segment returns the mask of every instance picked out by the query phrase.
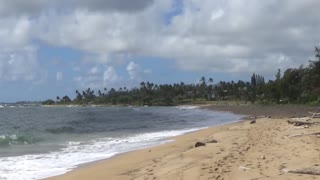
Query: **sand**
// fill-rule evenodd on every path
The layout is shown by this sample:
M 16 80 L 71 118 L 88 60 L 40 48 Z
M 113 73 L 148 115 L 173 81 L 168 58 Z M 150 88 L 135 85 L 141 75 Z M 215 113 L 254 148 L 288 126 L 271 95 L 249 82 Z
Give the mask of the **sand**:
M 174 141 L 160 146 L 135 151 L 124 154 L 105 160 L 80 167 L 70 172 L 60 176 L 49 178 L 51 180 L 126 180 L 134 179 L 141 180 L 163 179 L 164 180 L 229 179 L 233 180 L 262 179 L 296 179 L 294 180 L 320 179 L 320 175 L 311 175 L 291 173 L 289 172 L 306 168 L 315 172 L 320 170 L 320 138 L 315 135 L 310 135 L 290 137 L 294 135 L 320 131 L 320 124 L 306 128 L 296 127 L 287 123 L 288 118 L 292 113 L 292 109 L 298 117 L 308 109 L 304 109 L 300 111 L 289 108 L 280 117 L 273 118 L 262 118 L 262 115 L 268 115 L 268 111 L 260 109 L 250 113 L 259 113 L 260 118 L 258 118 L 255 124 L 245 121 L 206 129 L 176 137 Z M 194 145 L 197 141 L 206 142 L 217 139 L 218 143 L 208 143 L 204 146 L 195 148 Z M 206 107 L 212 109 L 219 109 L 219 107 Z

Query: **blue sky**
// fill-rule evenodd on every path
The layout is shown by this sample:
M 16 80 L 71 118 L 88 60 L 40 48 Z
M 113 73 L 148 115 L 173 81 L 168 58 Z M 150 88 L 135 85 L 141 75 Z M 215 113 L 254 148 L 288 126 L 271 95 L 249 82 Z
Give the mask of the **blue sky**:
M 21 0 L 0 0 L 0 79 L 0 102 L 5 102 L 42 100 L 67 95 L 74 98 L 75 89 L 82 90 L 90 87 L 94 89 L 128 87 L 139 86 L 140 81 L 149 81 L 157 83 L 173 83 L 182 81 L 186 83 L 197 83 L 201 76 L 212 77 L 214 81 L 249 80 L 253 72 L 264 76 L 268 79 L 272 79 L 278 68 L 283 69 L 297 67 L 302 64 L 307 64 L 308 60 L 312 59 L 314 46 L 319 45 L 320 37 L 314 34 L 320 30 L 320 26 L 318 9 L 320 2 L 316 0 L 303 1 L 297 0 L 269 1 L 264 2 L 256 0 L 164 0 L 160 1 L 150 0 L 79 0 L 57 1 L 43 0 L 31 0 L 26 3 Z

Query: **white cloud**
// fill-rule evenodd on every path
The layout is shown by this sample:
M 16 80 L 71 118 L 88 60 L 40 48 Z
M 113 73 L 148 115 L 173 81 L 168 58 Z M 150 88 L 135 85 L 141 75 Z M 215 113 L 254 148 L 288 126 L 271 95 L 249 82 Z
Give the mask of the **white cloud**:
M 278 67 L 283 68 L 297 66 L 306 62 L 313 50 L 313 46 L 320 44 L 320 38 L 315 33 L 320 31 L 320 15 L 318 11 L 320 1 L 316 0 L 303 1 L 299 0 L 268 1 L 236 0 L 205 0 L 201 1 L 191 0 L 183 0 L 181 9 L 168 18 L 168 14 L 180 8 L 176 5 L 174 0 L 152 1 L 153 0 L 123 1 L 110 0 L 78 1 L 72 0 L 67 2 L 63 1 L 33 0 L 27 2 L 20 0 L 14 0 L 10 1 L 0 0 L 0 80 L 13 81 L 35 81 L 41 68 L 37 59 L 37 48 L 33 40 L 37 40 L 59 47 L 66 47 L 82 51 L 85 57 L 84 61 L 95 63 L 88 78 L 82 77 L 84 82 L 96 84 L 113 84 L 121 79 L 114 67 L 127 65 L 126 69 L 131 79 L 139 79 L 145 70 L 139 69 L 138 65 L 130 61 L 137 57 L 153 57 L 169 59 L 175 62 L 178 68 L 189 71 L 240 73 L 262 72 L 266 75 L 274 74 Z M 94 67 L 102 64 L 109 64 L 106 70 Z M 80 69 L 76 67 L 74 71 L 81 74 Z
M 320 6 L 320 2 L 316 0 L 300 1 L 296 0 L 272 1 L 231 0 L 227 1 L 219 0 L 205 0 L 201 1 L 187 0 L 183 1 L 182 11 L 170 19 L 169 24 L 165 23 L 165 14 L 176 8 L 173 1 L 156 1 L 140 8 L 138 12 L 124 13 L 116 8 L 111 11 L 107 9 L 95 11 L 90 8 L 79 8 L 67 14 L 49 13 L 43 15 L 39 20 L 40 38 L 51 44 L 70 47 L 82 50 L 97 57 L 95 61 L 99 63 L 112 63 L 125 59 L 129 62 L 132 57 L 156 57 L 175 60 L 179 68 L 191 71 L 202 71 L 239 73 L 253 71 L 260 72 L 261 65 L 265 65 L 262 72 L 267 74 L 274 73 L 274 67 L 292 67 L 306 62 L 305 57 L 309 56 L 312 51 L 313 46 L 319 44 L 320 38 L 312 34 L 320 30 L 320 24 L 318 20 L 320 16 L 316 7 Z M 276 56 L 285 56 L 289 60 L 279 62 Z
M 114 12 L 131 13 L 135 13 L 143 10 L 149 6 L 152 5 L 154 0 L 104 0 L 70 0 L 66 1 L 62 0 L 57 0 L 53 1 L 49 0 L 27 0 L 29 1 L 21 0 L 0 0 L 0 15 L 5 16 L 14 16 L 27 15 L 34 16 L 38 15 L 47 11 L 51 11 L 55 9 L 64 10 L 83 9 L 95 12 L 95 11 Z
M 56 80 L 59 81 L 63 80 L 63 72 L 57 72 L 56 75 Z
M 151 74 L 152 71 L 149 69 L 142 69 L 139 65 L 132 61 L 130 61 L 127 66 L 126 69 L 129 76 L 129 79 L 134 83 L 140 82 L 143 81 L 144 77 L 147 75 Z
M 21 17 L 16 17 L 0 18 L 0 77 L 0 81 L 30 81 L 34 83 L 40 83 L 44 81 L 46 77 L 46 73 L 45 70 L 41 69 L 38 61 L 37 54 L 37 47 L 31 44 L 32 38 L 32 21 L 28 18 L 23 16 Z
M 114 84 L 118 83 L 121 79 L 118 75 L 115 69 L 111 66 L 110 66 L 104 71 L 103 76 L 103 78 L 104 84 L 108 85 L 109 84 Z
M 26 46 L 28 47 L 22 47 L 21 49 L 17 50 L 14 49 L 5 53 L 3 50 L 0 50 L 0 80 L 9 81 L 20 81 L 18 80 L 27 81 L 40 81 L 38 80 L 42 78 L 38 76 L 40 72 L 38 68 L 40 67 L 37 61 L 35 48 Z
M 134 80 L 135 79 L 140 78 L 140 73 L 141 71 L 139 66 L 135 63 L 131 61 L 127 66 L 126 69 L 129 75 L 130 79 Z
M 21 0 L 0 0 L 0 15 L 3 16 L 11 16 L 30 15 L 35 15 L 39 13 L 45 9 L 50 5 L 50 0 L 27 0 L 29 1 Z
M 72 4 L 80 8 L 83 8 L 88 9 L 94 11 L 107 11 L 118 12 L 116 11 L 125 12 L 136 12 L 144 9 L 154 2 L 152 1 L 154 0 L 133 0 L 135 1 L 129 0 L 93 0 L 89 1 L 85 0 L 73 0 Z
M 81 89 L 85 89 L 89 88 L 89 87 L 94 89 L 98 89 L 103 87 L 103 82 L 102 77 L 100 74 L 99 76 L 97 75 L 83 74 L 85 75 L 76 76 L 74 79 L 75 82 L 77 86 Z
M 99 74 L 100 72 L 99 68 L 97 67 L 93 67 L 91 68 L 89 73 L 93 75 Z
M 100 68 L 95 66 L 90 68 L 87 72 L 75 77 L 74 80 L 79 87 L 83 89 L 85 89 L 89 87 L 95 89 L 101 89 L 105 87 L 119 87 L 124 83 L 123 78 L 124 77 L 119 76 L 116 70 L 113 66 L 104 66 L 104 68 Z

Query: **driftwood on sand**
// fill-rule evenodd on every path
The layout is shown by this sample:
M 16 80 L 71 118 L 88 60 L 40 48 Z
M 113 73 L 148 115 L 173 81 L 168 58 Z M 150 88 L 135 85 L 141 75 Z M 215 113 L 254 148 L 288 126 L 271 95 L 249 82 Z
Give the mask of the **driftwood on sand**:
M 311 121 L 312 118 L 308 117 L 303 117 L 299 118 L 291 118 L 292 121 Z
M 320 169 L 316 168 L 318 169 L 314 168 L 303 168 L 305 169 L 293 170 L 287 171 L 290 173 L 301 174 L 316 175 L 320 175 Z
M 288 136 L 288 138 L 295 137 L 307 136 L 311 135 L 315 135 L 320 136 L 320 132 L 314 132 L 310 133 L 300 134 Z
M 320 123 L 320 122 L 312 122 L 308 120 L 310 119 L 304 119 L 300 120 L 296 118 L 293 118 L 287 121 L 289 125 L 290 124 L 294 124 L 292 125 L 297 126 L 310 125 L 308 126 L 313 125 L 319 125 Z
M 309 112 L 311 115 L 312 113 L 312 118 L 320 118 L 320 113 Z

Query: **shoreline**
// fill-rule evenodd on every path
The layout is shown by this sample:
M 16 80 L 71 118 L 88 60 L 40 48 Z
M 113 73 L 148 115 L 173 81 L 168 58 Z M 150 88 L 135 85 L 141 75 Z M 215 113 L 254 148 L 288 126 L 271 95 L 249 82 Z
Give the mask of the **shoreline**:
M 242 120 L 228 124 L 211 127 L 199 130 L 170 138 L 174 141 L 163 144 L 119 154 L 109 158 L 84 164 L 62 175 L 46 178 L 50 180 L 85 179 L 164 179 L 172 178 L 183 179 L 206 179 L 206 177 L 232 179 L 232 177 L 241 177 L 236 173 L 245 174 L 244 179 L 251 177 L 268 178 L 260 174 L 266 173 L 263 170 L 256 172 L 249 176 L 245 171 L 249 172 L 255 168 L 250 167 L 249 161 L 256 161 L 260 162 L 257 166 L 262 166 L 258 156 L 265 156 L 269 158 L 268 152 L 258 153 L 259 151 L 253 153 L 259 155 L 253 159 L 249 158 L 242 161 L 248 161 L 248 164 L 239 162 L 241 154 L 234 154 L 233 151 L 242 147 L 235 144 L 235 142 L 245 142 L 241 153 L 247 154 L 250 149 L 254 149 L 253 144 L 247 143 L 254 137 L 246 137 L 246 134 L 250 134 L 251 128 L 261 124 L 266 126 L 258 127 L 259 131 L 255 131 L 256 134 L 260 131 L 268 133 L 266 127 L 284 126 L 288 130 L 292 131 L 292 127 L 286 125 L 286 118 L 282 117 L 277 119 L 259 118 L 256 125 L 249 125 L 248 121 Z M 296 175 L 283 172 L 277 166 L 275 172 L 267 172 L 273 176 L 268 176 L 280 178 L 283 174 L 285 178 L 292 177 L 299 179 L 300 175 Z M 204 147 L 194 148 L 194 143 L 198 141 L 206 142 L 212 140 L 217 140 L 218 143 L 209 144 Z M 201 108 L 212 110 L 218 110 L 222 108 L 222 111 L 228 111 L 229 105 L 226 107 L 212 105 L 210 106 L 202 106 Z M 237 168 L 232 166 L 226 170 L 221 170 L 225 163 L 226 165 L 229 158 L 233 164 L 239 164 Z M 311 159 L 316 158 L 311 155 L 319 152 L 319 149 L 309 155 Z M 269 114 L 264 107 L 261 112 Z M 280 166 L 287 167 L 287 164 L 280 163 Z M 283 137 L 273 137 L 281 141 Z M 288 111 L 286 117 L 293 112 Z M 304 179 L 308 178 L 308 176 L 300 176 Z M 297 116 L 302 116 L 302 110 Z M 184 174 L 190 174 L 190 177 L 184 176 Z M 164 160 L 171 162 L 168 165 Z M 298 168 L 296 165 L 289 168 Z M 309 162 L 309 166 L 313 165 L 308 161 L 305 162 Z M 272 133 L 281 133 L 278 131 Z M 237 139 L 233 136 L 239 136 Z M 308 143 L 314 146 L 314 143 Z M 280 129 L 284 127 L 276 127 Z M 301 146 L 294 146 L 296 148 Z
M 80 168 L 85 168 L 100 162 L 105 162 L 113 159 L 114 158 L 118 158 L 116 157 L 121 156 L 132 153 L 132 152 L 146 150 L 146 149 L 151 150 L 160 146 L 166 145 L 170 143 L 173 143 L 178 139 L 186 135 L 191 135 L 200 131 L 207 130 L 213 128 L 218 128 L 224 126 L 240 123 L 244 121 L 246 121 L 246 119 L 241 119 L 241 120 L 224 124 L 214 126 L 210 127 L 206 127 L 196 130 L 179 135 L 167 138 L 162 140 L 160 144 L 156 144 L 143 147 L 125 152 L 119 153 L 107 158 L 95 161 L 89 162 L 83 164 L 79 164 L 76 168 L 71 170 L 72 171 L 67 172 L 68 173 L 75 170 L 79 169 Z M 65 175 L 63 174 L 59 175 L 46 178 L 43 179 L 52 179 L 50 178 L 57 177 Z
M 60 180 L 69 179 L 74 179 L 72 174 L 78 172 L 76 171 L 82 172 L 80 171 L 85 170 L 88 168 L 93 168 L 93 167 L 102 165 L 106 163 L 109 164 L 113 164 L 113 161 L 122 161 L 122 159 L 126 159 L 126 156 L 135 156 L 135 154 L 138 154 L 146 152 L 151 153 L 149 152 L 156 151 L 161 151 L 167 147 L 175 146 L 177 140 L 178 141 L 187 138 L 197 136 L 195 137 L 199 137 L 196 139 L 201 139 L 202 136 L 198 136 L 198 133 L 202 133 L 209 134 L 212 129 L 216 129 L 225 128 L 229 126 L 239 124 L 244 122 L 247 120 L 240 120 L 233 122 L 229 123 L 215 126 L 201 129 L 183 134 L 178 136 L 170 137 L 165 141 L 168 141 L 161 144 L 160 144 L 135 150 L 117 154 L 113 156 L 108 158 L 79 165 L 78 167 L 64 174 L 46 178 L 43 179 L 49 180 L 62 179 Z M 190 144 L 189 148 L 193 147 L 193 144 Z M 67 177 L 70 173 L 71 177 Z M 78 177 L 74 178 L 78 180 Z

